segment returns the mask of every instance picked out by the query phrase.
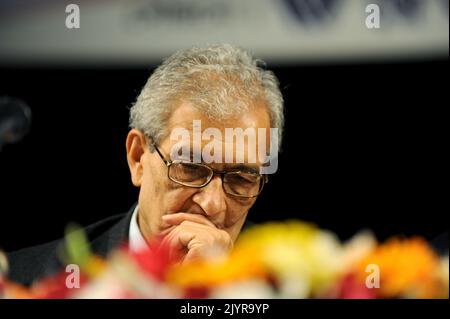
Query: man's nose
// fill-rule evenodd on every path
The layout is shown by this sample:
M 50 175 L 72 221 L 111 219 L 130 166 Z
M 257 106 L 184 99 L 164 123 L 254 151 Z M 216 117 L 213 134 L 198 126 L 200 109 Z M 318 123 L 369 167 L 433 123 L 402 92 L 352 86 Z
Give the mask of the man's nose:
M 226 203 L 225 198 L 226 194 L 224 193 L 222 184 L 222 180 L 220 176 L 216 175 L 207 186 L 201 188 L 199 192 L 194 195 L 193 200 L 196 203 L 201 207 L 208 216 L 215 216 L 225 212 L 226 210 Z

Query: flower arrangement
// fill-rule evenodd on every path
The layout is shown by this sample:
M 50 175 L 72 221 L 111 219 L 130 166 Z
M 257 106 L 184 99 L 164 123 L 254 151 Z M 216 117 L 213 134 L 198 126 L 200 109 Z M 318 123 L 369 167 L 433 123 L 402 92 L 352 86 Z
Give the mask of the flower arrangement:
M 0 296 L 7 298 L 448 298 L 449 280 L 449 256 L 439 256 L 423 238 L 392 238 L 380 244 L 370 232 L 361 232 L 345 243 L 341 242 L 334 233 L 319 228 L 312 224 L 295 221 L 273 222 L 255 226 L 243 232 L 229 256 L 215 259 L 202 259 L 180 264 L 171 259 L 168 248 L 156 242 L 150 244 L 149 249 L 138 252 L 130 252 L 124 246 L 116 251 L 106 260 L 92 254 L 89 250 L 86 239 L 80 230 L 72 231 L 67 235 L 66 260 L 80 266 L 81 272 L 77 289 L 68 286 L 68 274 L 63 272 L 37 282 L 28 288 L 9 281 L 6 276 L 6 259 L 0 255 Z

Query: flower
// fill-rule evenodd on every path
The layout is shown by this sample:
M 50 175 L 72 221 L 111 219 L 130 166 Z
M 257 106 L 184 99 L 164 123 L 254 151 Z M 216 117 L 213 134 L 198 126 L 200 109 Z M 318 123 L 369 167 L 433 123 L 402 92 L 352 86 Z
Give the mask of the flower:
M 441 257 L 440 266 L 440 274 L 441 282 L 443 282 L 443 298 L 449 298 L 449 255 Z
M 216 260 L 197 260 L 171 269 L 168 274 L 168 282 L 189 289 L 204 289 L 215 296 L 229 295 L 231 289 L 241 289 L 233 291 L 246 295 L 251 291 L 263 292 L 257 296 L 267 296 L 276 293 L 276 297 L 299 298 L 307 298 L 313 295 L 318 295 L 328 287 L 342 270 L 342 248 L 336 236 L 330 232 L 320 230 L 314 225 L 298 221 L 273 222 L 251 228 L 245 231 L 241 236 L 229 258 Z
M 272 271 L 279 284 L 279 296 L 290 298 L 306 298 L 321 294 L 339 275 L 342 270 L 342 247 L 336 235 L 328 231 L 322 230 L 312 224 L 294 220 L 283 222 L 271 222 L 251 228 L 243 234 L 236 246 L 236 250 L 243 249 L 253 252 L 253 256 L 259 256 L 260 261 Z
M 5 276 L 6 267 L 0 252 L 0 296 L 8 298 L 448 298 L 449 276 L 449 256 L 439 257 L 423 238 L 415 237 L 408 239 L 394 237 L 381 245 L 370 231 L 362 231 L 345 243 L 340 242 L 335 234 L 311 224 L 296 220 L 282 222 L 271 222 L 254 226 L 243 232 L 229 256 L 195 260 L 181 263 L 171 257 L 170 248 L 156 241 L 151 243 L 148 250 L 132 252 L 124 245 L 112 253 L 108 259 L 102 259 L 91 252 L 85 234 L 78 227 L 67 233 L 66 250 L 62 261 L 79 265 L 81 270 L 80 289 L 70 289 L 67 285 L 67 273 L 61 272 L 41 280 L 27 288 L 7 280 Z M 365 272 L 369 267 L 372 273 Z M 369 286 L 366 281 L 373 284 Z
M 0 297 L 1 299 L 4 294 L 5 286 L 5 275 L 7 274 L 8 270 L 8 264 L 7 259 L 5 254 L 0 250 Z
M 361 284 L 360 278 L 354 273 L 348 273 L 343 277 L 338 285 L 329 291 L 328 290 L 328 295 L 324 295 L 324 297 L 332 298 L 345 299 L 375 299 L 377 296 L 375 289 L 370 289 L 365 285 Z
M 363 284 L 367 276 L 366 269 L 367 265 L 377 265 L 380 271 L 380 286 L 377 293 L 378 297 L 387 298 L 405 297 L 408 298 L 438 298 L 444 296 L 444 288 L 442 278 L 439 277 L 440 258 L 422 237 L 414 237 L 409 239 L 395 238 L 390 239 L 384 244 L 380 245 L 358 262 L 356 272 L 359 278 L 361 284 Z
M 206 259 L 196 260 L 180 265 L 176 265 L 169 270 L 167 276 L 167 281 L 172 284 L 188 289 L 197 289 L 202 288 L 210 291 L 212 288 L 234 282 L 238 282 L 246 280 L 250 278 L 256 279 L 267 280 L 269 275 L 268 269 L 261 261 L 258 254 L 253 250 L 248 249 L 248 247 L 237 247 L 227 259 Z

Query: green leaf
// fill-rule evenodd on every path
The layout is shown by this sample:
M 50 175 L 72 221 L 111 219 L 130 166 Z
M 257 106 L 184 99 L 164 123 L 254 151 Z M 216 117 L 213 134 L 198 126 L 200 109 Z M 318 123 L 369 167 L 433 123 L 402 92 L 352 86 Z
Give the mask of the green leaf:
M 67 262 L 76 264 L 82 267 L 86 264 L 90 257 L 92 253 L 90 248 L 89 241 L 83 229 L 76 224 L 72 223 L 66 227 L 65 236 L 65 253 L 64 255 Z

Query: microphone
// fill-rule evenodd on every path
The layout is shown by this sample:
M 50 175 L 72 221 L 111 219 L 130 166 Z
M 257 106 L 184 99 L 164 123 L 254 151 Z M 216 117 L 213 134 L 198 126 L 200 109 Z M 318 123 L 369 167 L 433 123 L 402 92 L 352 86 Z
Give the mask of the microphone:
M 0 152 L 5 144 L 11 144 L 19 142 L 28 132 L 31 124 L 31 110 L 25 102 L 19 99 L 6 96 L 0 97 Z

